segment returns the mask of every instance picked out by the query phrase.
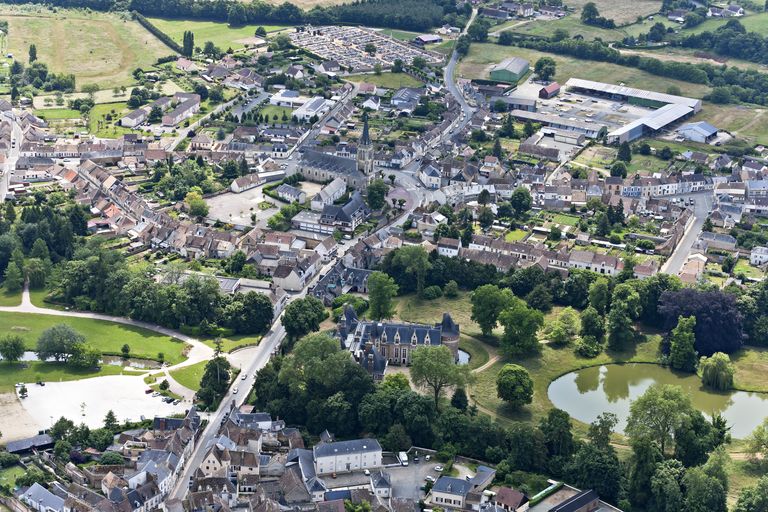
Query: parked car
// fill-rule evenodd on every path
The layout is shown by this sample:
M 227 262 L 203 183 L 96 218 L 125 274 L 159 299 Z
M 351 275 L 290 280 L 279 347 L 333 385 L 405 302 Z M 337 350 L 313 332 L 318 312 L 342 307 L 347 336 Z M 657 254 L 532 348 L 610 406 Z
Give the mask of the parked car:
M 426 455 L 425 458 L 426 461 L 430 461 L 431 457 L 431 455 Z
M 434 470 L 438 472 L 442 472 L 444 470 L 443 466 L 439 465 L 436 465 L 434 468 Z
M 433 483 L 435 483 L 436 479 L 432 476 L 431 475 L 427 475 L 425 478 L 426 481 Z
M 236 394 L 238 393 L 238 389 L 239 388 L 235 387 L 232 392 L 234 393 L 232 394 Z

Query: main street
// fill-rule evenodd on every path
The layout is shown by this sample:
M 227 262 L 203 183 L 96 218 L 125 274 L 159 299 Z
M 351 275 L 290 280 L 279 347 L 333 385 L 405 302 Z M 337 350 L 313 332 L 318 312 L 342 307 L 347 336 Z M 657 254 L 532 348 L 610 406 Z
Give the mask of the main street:
M 678 275 L 678 274 L 687 260 L 693 245 L 702 231 L 704 223 L 710 211 L 714 199 L 711 191 L 707 191 L 702 193 L 674 196 L 677 198 L 689 199 L 694 199 L 693 217 L 683 236 L 676 246 L 673 252 L 661 268 L 662 272 L 673 275 Z

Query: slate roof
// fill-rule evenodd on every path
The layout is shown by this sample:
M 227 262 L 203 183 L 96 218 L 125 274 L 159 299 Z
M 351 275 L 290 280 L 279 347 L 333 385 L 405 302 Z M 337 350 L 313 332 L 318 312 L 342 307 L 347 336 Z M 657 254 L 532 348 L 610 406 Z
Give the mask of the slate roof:
M 382 449 L 378 441 L 372 438 L 359 439 L 329 443 L 323 443 L 316 445 L 313 449 L 314 458 L 329 456 L 336 456 L 342 454 L 364 453 L 381 451 Z
M 348 158 L 340 157 L 327 153 L 311 149 L 305 149 L 302 155 L 302 163 L 306 165 L 321 169 L 327 170 L 344 174 L 354 174 L 358 172 L 356 161 Z
M 20 440 L 14 441 L 9 441 L 6 445 L 6 450 L 10 453 L 17 453 L 27 451 L 33 448 L 47 447 L 48 446 L 53 445 L 53 440 L 49 434 L 42 434 Z
M 581 510 L 586 505 L 599 498 L 598 494 L 593 490 L 585 490 L 550 509 L 549 512 L 575 512 Z
M 65 500 L 53 494 L 38 483 L 35 483 L 25 491 L 20 497 L 23 501 L 38 505 L 34 507 L 37 508 L 39 507 L 45 510 L 54 510 L 59 511 L 63 510 Z
M 465 497 L 472 487 L 472 485 L 469 481 L 457 478 L 444 476 L 440 476 L 434 484 L 431 491 L 433 491 Z

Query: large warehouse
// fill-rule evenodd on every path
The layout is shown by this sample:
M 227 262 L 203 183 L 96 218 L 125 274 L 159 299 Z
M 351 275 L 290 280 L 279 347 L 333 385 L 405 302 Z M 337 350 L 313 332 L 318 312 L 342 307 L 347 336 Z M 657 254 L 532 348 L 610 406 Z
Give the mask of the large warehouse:
M 693 115 L 701 110 L 702 100 L 623 86 L 597 82 L 575 78 L 571 78 L 566 83 L 566 87 L 570 92 L 609 99 L 643 107 L 656 109 L 646 115 L 610 132 L 607 138 L 609 143 L 617 143 L 630 142 L 646 135 L 652 135 L 669 126 Z
M 565 84 L 567 89 L 572 92 L 593 96 L 609 98 L 613 100 L 626 102 L 630 104 L 652 108 L 657 108 L 671 104 L 689 106 L 695 114 L 702 109 L 702 101 L 697 99 L 622 86 L 575 78 L 571 78 Z

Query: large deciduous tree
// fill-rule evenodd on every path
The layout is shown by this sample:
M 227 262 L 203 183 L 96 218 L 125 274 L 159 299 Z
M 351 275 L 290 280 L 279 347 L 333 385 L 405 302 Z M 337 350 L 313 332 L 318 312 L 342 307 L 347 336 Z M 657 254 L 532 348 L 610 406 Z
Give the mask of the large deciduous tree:
M 700 291 L 689 287 L 678 291 L 666 291 L 661 296 L 659 311 L 665 320 L 665 327 L 668 331 L 674 328 L 680 316 L 696 318 L 695 335 L 696 342 L 694 347 L 700 356 L 710 356 L 716 352 L 732 353 L 741 348 L 743 344 L 742 316 L 737 305 L 736 297 L 730 294 L 719 291 Z
M 527 306 L 525 302 L 514 296 L 509 305 L 499 316 L 499 322 L 504 328 L 504 333 L 501 340 L 501 349 L 510 356 L 517 356 L 536 353 L 540 350 L 537 333 L 543 324 L 544 318 L 541 312 Z
M 287 306 L 283 315 L 282 323 L 290 339 L 295 340 L 313 331 L 318 331 L 321 322 L 326 318 L 327 313 L 323 304 L 320 300 L 311 296 L 293 301 Z
M 625 431 L 633 440 L 648 438 L 655 442 L 663 454 L 670 448 L 673 442 L 673 433 L 680 425 L 684 415 L 689 415 L 693 410 L 690 399 L 678 386 L 656 384 L 651 386 L 648 390 L 631 404 L 630 413 Z
M 488 284 L 479 287 L 473 291 L 471 296 L 472 310 L 471 319 L 479 325 L 484 336 L 489 336 L 497 325 L 499 314 L 512 303 L 514 296 L 510 290 L 506 289 L 501 289 L 497 286 L 492 284 Z
M 423 346 L 413 351 L 411 358 L 411 377 L 416 385 L 427 387 L 432 390 L 436 409 L 438 409 L 440 396 L 445 389 L 452 386 L 464 386 L 470 379 L 471 375 L 467 366 L 457 365 L 451 352 L 446 346 L 441 345 L 437 346 Z
M 369 298 L 369 317 L 374 320 L 379 320 L 391 318 L 395 312 L 395 308 L 392 300 L 398 291 L 398 286 L 392 277 L 382 272 L 375 271 L 369 277 L 367 283 Z
M 533 382 L 528 371 L 524 367 L 513 364 L 505 364 L 496 376 L 497 396 L 515 408 L 525 404 L 531 403 L 533 395 Z
M 677 370 L 688 372 L 695 372 L 697 363 L 697 357 L 695 349 L 695 337 L 694 330 L 696 322 L 696 317 L 683 317 L 679 317 L 677 326 L 673 329 L 669 339 L 670 346 L 669 363 L 671 367 Z

